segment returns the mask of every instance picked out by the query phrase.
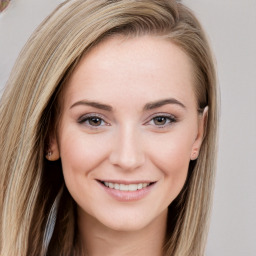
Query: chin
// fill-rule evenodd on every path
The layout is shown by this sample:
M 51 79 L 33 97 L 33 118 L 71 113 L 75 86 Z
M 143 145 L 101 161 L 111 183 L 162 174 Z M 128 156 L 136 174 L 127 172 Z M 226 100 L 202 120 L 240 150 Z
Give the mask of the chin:
M 148 224 L 149 223 L 135 221 L 133 220 L 124 220 L 126 221 L 122 221 L 118 222 L 119 221 L 113 222 L 105 223 L 105 226 L 110 229 L 114 231 L 125 232 L 133 232 L 141 230 L 145 228 Z
M 152 225 L 156 225 L 157 226 L 161 224 L 161 223 L 166 224 L 167 216 L 167 209 L 162 212 L 153 214 L 148 212 L 147 214 L 139 212 L 128 210 L 126 212 L 122 211 L 123 212 L 117 213 L 107 214 L 103 216 L 97 216 L 95 220 L 102 225 L 107 228 L 114 231 L 125 232 L 138 232 L 138 231 L 146 229 Z

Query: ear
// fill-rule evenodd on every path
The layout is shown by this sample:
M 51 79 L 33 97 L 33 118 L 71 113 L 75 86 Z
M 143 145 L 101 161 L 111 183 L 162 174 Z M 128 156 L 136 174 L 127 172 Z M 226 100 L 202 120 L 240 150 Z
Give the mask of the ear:
M 201 145 L 205 136 L 205 131 L 207 126 L 208 112 L 208 107 L 209 106 L 205 107 L 203 112 L 204 113 L 200 114 L 198 121 L 198 131 L 197 136 L 193 144 L 192 148 L 191 155 L 190 159 L 192 160 L 196 160 L 198 157 L 200 151 Z
M 59 147 L 58 144 L 57 137 L 54 133 L 54 136 L 51 136 L 49 139 L 49 140 L 46 150 L 46 154 L 45 156 L 47 160 L 51 161 L 55 161 L 59 159 L 60 157 Z

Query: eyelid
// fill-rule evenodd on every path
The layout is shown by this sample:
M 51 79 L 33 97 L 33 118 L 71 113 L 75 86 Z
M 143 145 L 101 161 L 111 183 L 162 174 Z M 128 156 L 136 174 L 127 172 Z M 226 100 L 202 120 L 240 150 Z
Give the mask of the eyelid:
M 161 112 L 159 113 L 155 113 L 149 117 L 145 123 L 143 124 L 149 125 L 148 123 L 154 119 L 154 118 L 159 117 L 164 117 L 169 118 L 171 122 L 162 126 L 159 125 L 159 126 L 154 125 L 158 128 L 163 128 L 171 125 L 176 122 L 177 122 L 177 117 L 172 114 L 168 113 Z
M 91 129 L 98 129 L 103 126 L 110 126 L 110 123 L 105 120 L 106 119 L 103 115 L 96 113 L 88 113 L 86 114 L 85 114 L 79 117 L 77 121 L 80 124 L 84 124 L 87 120 L 87 119 L 95 117 L 99 118 L 106 124 L 98 126 L 93 126 L 86 124 L 85 125 Z
M 104 119 L 104 116 L 100 114 L 96 113 L 95 113 L 91 112 L 93 113 L 88 113 L 80 116 L 77 121 L 80 122 L 87 118 L 94 117 L 98 117 L 102 119 Z
M 151 120 L 156 117 L 163 116 L 161 117 L 165 117 L 175 120 L 177 120 L 177 117 L 174 115 L 169 113 L 163 112 L 158 112 L 160 113 L 155 113 L 151 115 L 148 117 L 146 122 L 145 123 Z

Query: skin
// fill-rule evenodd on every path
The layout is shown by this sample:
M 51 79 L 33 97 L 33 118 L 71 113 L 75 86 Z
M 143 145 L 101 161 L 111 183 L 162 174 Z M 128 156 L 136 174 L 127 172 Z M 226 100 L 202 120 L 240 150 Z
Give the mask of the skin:
M 51 147 L 53 160 L 61 157 L 65 182 L 68 189 L 77 204 L 78 212 L 78 224 L 82 242 L 89 255 L 162 255 L 161 249 L 164 240 L 168 206 L 177 196 L 183 187 L 187 175 L 189 162 L 197 158 L 203 138 L 204 126 L 207 110 L 202 114 L 198 114 L 193 82 L 193 69 L 190 61 L 184 52 L 171 42 L 156 36 L 144 36 L 125 39 L 120 36 L 115 36 L 104 41 L 90 51 L 80 62 L 67 82 L 63 95 L 62 115 L 56 137 L 52 137 Z M 149 192 L 143 198 L 132 200 L 120 200 L 107 193 L 100 181 L 120 181 L 130 183 L 137 183 L 141 181 L 149 181 L 154 183 Z

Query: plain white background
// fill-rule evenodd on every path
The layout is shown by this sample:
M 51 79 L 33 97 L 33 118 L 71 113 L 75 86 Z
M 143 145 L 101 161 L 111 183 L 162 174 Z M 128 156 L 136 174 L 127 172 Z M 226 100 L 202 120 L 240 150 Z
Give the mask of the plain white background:
M 206 30 L 216 57 L 221 95 L 221 111 L 220 134 L 218 168 L 212 218 L 206 256 L 256 256 L 256 120 L 256 0 L 245 0 L 241 1 L 235 0 L 185 0 L 184 2 L 194 11 Z M 62 0 L 12 0 L 10 5 L 0 16 L 0 96 L 15 60 L 29 36 L 36 27 Z

